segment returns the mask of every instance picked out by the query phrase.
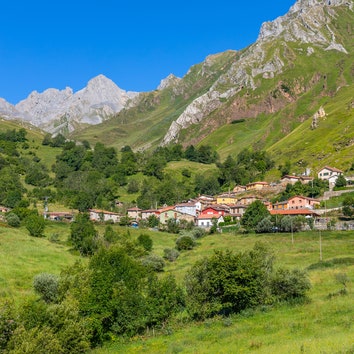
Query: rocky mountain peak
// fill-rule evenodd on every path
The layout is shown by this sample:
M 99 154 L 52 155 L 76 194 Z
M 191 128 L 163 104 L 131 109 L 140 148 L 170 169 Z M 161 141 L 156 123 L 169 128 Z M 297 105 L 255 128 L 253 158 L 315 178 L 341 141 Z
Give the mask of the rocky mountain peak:
M 177 77 L 171 73 L 166 78 L 161 80 L 159 85 L 157 89 L 160 90 L 162 90 L 169 87 L 177 84 L 181 79 L 182 78 Z
M 14 106 L 0 102 L 0 113 L 8 119 L 20 118 L 46 131 L 53 133 L 73 131 L 75 126 L 82 123 L 91 124 L 98 124 L 115 114 L 125 107 L 131 99 L 139 94 L 136 92 L 128 92 L 121 89 L 111 80 L 103 75 L 98 75 L 90 80 L 86 87 L 74 93 L 70 87 L 60 90 L 54 88 L 50 88 L 41 93 L 34 91 L 25 99 Z

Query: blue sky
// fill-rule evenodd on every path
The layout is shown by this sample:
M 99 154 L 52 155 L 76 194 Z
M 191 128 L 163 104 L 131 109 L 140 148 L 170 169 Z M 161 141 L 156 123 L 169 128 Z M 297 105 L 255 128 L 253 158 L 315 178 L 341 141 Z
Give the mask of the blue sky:
M 242 2 L 218 0 L 213 2 L 194 0 L 180 0 L 174 3 L 158 1 L 119 1 L 109 0 L 91 1 L 72 0 L 50 1 L 34 0 L 30 1 L 6 0 L 1 4 L 0 37 L 0 97 L 14 104 L 25 98 L 34 90 L 41 92 L 48 88 L 63 89 L 68 86 L 76 91 L 84 87 L 91 78 L 103 74 L 115 82 L 121 89 L 133 91 L 149 91 L 155 89 L 163 78 L 171 73 L 183 77 L 191 66 L 204 60 L 207 55 L 231 49 L 235 50 L 244 48 L 256 40 L 261 24 L 285 14 L 296 0 L 282 0 L 270 2 L 255 0 Z

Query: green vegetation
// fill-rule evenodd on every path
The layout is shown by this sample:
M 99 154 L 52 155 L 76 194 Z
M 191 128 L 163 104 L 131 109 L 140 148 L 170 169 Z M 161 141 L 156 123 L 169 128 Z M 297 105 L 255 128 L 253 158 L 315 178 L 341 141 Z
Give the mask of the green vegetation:
M 19 242 L 23 243 L 7 263 L 11 268 L 11 272 L 4 272 L 5 263 L 1 263 L 1 277 L 10 283 L 19 258 L 23 259 L 31 242 L 36 244 L 37 254 L 43 252 L 49 255 L 51 250 L 60 248 L 60 257 L 47 257 L 50 262 L 44 263 L 40 269 L 33 269 L 29 262 L 20 268 L 23 276 L 16 279 L 19 291 L 11 291 L 17 303 L 22 303 L 28 297 L 27 304 L 20 313 L 15 331 L 11 341 L 12 348 L 21 348 L 26 343 L 43 343 L 40 336 L 50 339 L 61 346 L 76 348 L 81 346 L 87 349 L 90 341 L 106 340 L 107 329 L 99 330 L 97 321 L 102 315 L 107 316 L 113 303 L 117 306 L 118 298 L 113 298 L 108 285 L 116 281 L 118 274 L 98 279 L 110 268 L 109 264 L 123 264 L 123 259 L 130 272 L 120 271 L 120 279 L 131 279 L 134 284 L 134 298 L 128 284 L 121 296 L 129 296 L 131 304 L 139 304 L 139 311 L 144 311 L 144 304 L 148 305 L 150 315 L 155 315 L 155 294 L 159 296 L 159 314 L 154 317 L 132 317 L 127 306 L 115 321 L 116 336 L 109 338 L 113 341 L 94 353 L 129 352 L 139 351 L 143 347 L 146 352 L 162 353 L 177 347 L 186 352 L 191 352 L 199 348 L 202 353 L 214 352 L 224 348 L 231 351 L 248 350 L 257 347 L 260 352 L 273 352 L 296 351 L 302 346 L 312 352 L 331 351 L 336 345 L 336 350 L 351 350 L 351 343 L 346 339 L 350 332 L 349 319 L 353 311 L 349 306 L 352 297 L 351 280 L 354 275 L 353 261 L 350 256 L 354 248 L 352 232 L 322 232 L 322 249 L 323 261 L 319 263 L 319 235 L 315 232 L 297 233 L 292 244 L 290 234 L 249 235 L 216 234 L 197 239 L 197 246 L 192 250 L 182 251 L 177 259 L 165 264 L 162 278 L 158 282 L 156 277 L 151 288 L 143 288 L 151 295 L 142 302 L 137 291 L 140 280 L 132 274 L 142 266 L 133 262 L 137 254 L 143 254 L 128 243 L 122 248 L 116 246 L 111 248 L 111 253 L 99 253 L 89 261 L 89 268 L 74 263 L 74 259 L 62 245 L 52 243 L 46 238 L 31 238 L 23 228 L 2 228 L 1 245 L 6 240 L 11 243 L 8 248 Z M 204 269 L 215 275 L 231 273 L 231 268 L 225 273 L 218 267 L 231 266 L 235 258 L 247 262 L 251 261 L 254 267 L 246 267 L 249 272 L 256 271 L 267 276 L 269 288 L 263 287 L 252 293 L 257 294 L 266 302 L 262 307 L 248 307 L 237 314 L 224 316 L 230 311 L 226 294 L 236 287 L 232 287 L 211 307 L 204 307 L 221 314 L 197 324 L 188 319 L 187 313 L 182 313 L 162 326 L 157 325 L 160 320 L 170 316 L 171 307 L 162 307 L 161 289 L 174 289 L 173 280 L 166 274 L 175 275 L 177 284 L 183 284 L 184 278 Z M 145 234 L 153 240 L 152 252 L 162 258 L 167 248 L 173 249 L 176 238 L 169 234 L 145 230 Z M 306 292 L 309 302 L 284 304 L 281 300 L 283 296 L 295 299 L 309 287 L 301 273 L 307 269 L 312 288 Z M 83 306 L 95 319 L 96 332 L 94 339 L 86 330 L 93 326 L 78 316 Z M 54 227 L 64 237 L 70 235 L 69 224 L 48 223 L 46 234 Z M 134 331 L 142 326 L 143 330 L 139 336 L 127 341 L 117 335 L 122 331 Z M 257 258 L 254 252 L 262 256 L 264 250 L 256 248 L 260 241 L 276 258 Z M 46 324 L 42 329 L 31 327 L 36 313 L 40 310 L 42 314 L 41 323 Z M 259 291 L 265 291 L 278 297 L 280 302 L 266 301 Z M 66 329 L 64 342 L 64 327 L 59 326 L 64 319 L 75 321 L 76 325 Z M 47 300 L 41 306 L 31 289 L 33 280 L 39 296 Z M 110 294 L 102 310 L 97 306 L 103 293 Z M 94 296 L 89 294 L 91 280 L 101 290 Z M 137 241 L 142 231 L 129 229 L 131 239 Z M 113 225 L 109 225 L 116 234 L 124 235 L 126 229 Z M 173 305 L 173 309 L 180 308 L 172 299 L 166 291 L 166 304 Z M 63 287 L 55 287 L 59 269 L 63 270 L 60 276 Z M 2 309 L 8 318 L 15 318 L 10 307 Z M 188 305 L 191 314 L 196 307 L 196 299 Z M 79 302 L 66 298 L 68 289 Z M 97 225 L 99 234 L 104 234 L 106 227 Z M 57 304 L 55 294 L 66 301 Z M 2 293 L 2 302 L 9 297 L 9 293 Z M 148 328 L 140 321 L 144 318 L 149 321 Z M 207 259 L 210 268 L 201 267 Z M 261 268 L 256 267 L 255 259 L 259 259 Z M 54 308 L 61 311 L 54 318 Z M 262 279 L 256 276 L 254 286 Z M 275 275 L 269 277 L 273 266 Z M 23 322 L 28 323 L 23 327 L 17 325 Z M 78 340 L 73 342 L 73 332 Z M 41 256 L 37 263 L 44 262 Z M 0 250 L 6 254 L 6 247 Z M 26 295 L 21 289 L 28 289 Z M 234 274 L 230 279 L 238 279 Z M 206 279 L 213 280 L 209 274 Z M 331 333 L 329 342 L 327 333 Z M 322 264 L 326 267 L 315 266 Z

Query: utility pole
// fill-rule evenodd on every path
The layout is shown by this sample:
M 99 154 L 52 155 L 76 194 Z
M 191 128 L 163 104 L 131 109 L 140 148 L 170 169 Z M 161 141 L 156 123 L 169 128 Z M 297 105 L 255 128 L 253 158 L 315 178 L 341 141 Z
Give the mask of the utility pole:
M 319 230 L 319 237 L 320 251 L 320 261 L 322 261 L 322 241 L 321 230 Z

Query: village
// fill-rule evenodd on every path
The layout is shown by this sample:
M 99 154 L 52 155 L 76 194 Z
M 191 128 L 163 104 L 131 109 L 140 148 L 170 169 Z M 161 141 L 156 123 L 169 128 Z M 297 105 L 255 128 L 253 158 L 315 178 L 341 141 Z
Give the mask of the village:
M 314 178 L 306 175 L 284 175 L 278 183 L 270 183 L 263 181 L 250 183 L 245 186 L 235 186 L 232 191 L 215 196 L 202 195 L 190 200 L 170 206 L 166 205 L 160 208 L 144 210 L 135 206 L 126 209 L 124 213 L 97 209 L 89 209 L 90 220 L 96 222 L 120 223 L 123 217 L 127 220 L 130 226 L 139 227 L 140 223 L 149 219 L 153 215 L 162 227 L 167 224 L 168 220 L 173 219 L 177 222 L 189 223 L 205 229 L 210 229 L 212 225 L 224 223 L 226 219 L 234 221 L 240 221 L 249 205 L 259 199 L 266 207 L 272 216 L 302 216 L 306 218 L 313 218 L 315 229 L 323 229 L 327 228 L 329 210 L 325 207 L 321 209 L 321 201 L 332 196 L 338 195 L 342 192 L 333 192 L 338 176 L 343 176 L 343 171 L 333 167 L 325 166 L 317 173 L 318 178 L 328 182 L 329 190 L 326 195 L 318 199 L 297 195 L 292 197 L 285 201 L 273 203 L 269 201 L 270 197 L 285 189 L 288 184 L 293 185 L 298 182 L 308 184 L 313 182 Z M 44 217 L 53 220 L 63 220 L 72 221 L 74 214 L 66 212 L 54 212 L 44 211 Z M 354 224 L 345 225 L 346 229 L 354 228 Z M 342 224 L 338 223 L 337 228 L 344 228 Z M 351 183 L 351 178 L 347 178 L 348 183 Z

